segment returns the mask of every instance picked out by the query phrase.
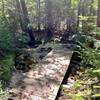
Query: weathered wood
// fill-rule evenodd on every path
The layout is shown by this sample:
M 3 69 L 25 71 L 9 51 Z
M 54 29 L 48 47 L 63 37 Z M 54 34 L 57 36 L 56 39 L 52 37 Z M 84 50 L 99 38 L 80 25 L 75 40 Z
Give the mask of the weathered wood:
M 17 95 L 18 100 L 51 100 L 55 100 L 57 94 L 60 86 L 62 82 L 66 72 L 70 63 L 70 60 L 72 55 L 72 51 L 69 50 L 64 47 L 63 47 L 61 45 L 53 47 L 53 50 L 41 61 L 35 66 L 33 66 L 33 69 L 28 72 L 23 74 L 23 76 L 16 84 L 15 88 L 12 89 L 15 90 L 15 94 L 17 94 Z M 16 74 L 19 75 L 16 77 L 20 77 L 20 73 Z M 18 94 L 20 94 L 21 93 L 20 97 Z M 26 98 L 30 97 L 29 98 L 29 99 Z M 26 99 L 21 99 L 24 98 Z M 15 98 L 17 97 L 13 97 Z M 16 100 L 17 100 L 17 99 L 14 99 Z M 21 74 L 22 76 L 22 73 Z

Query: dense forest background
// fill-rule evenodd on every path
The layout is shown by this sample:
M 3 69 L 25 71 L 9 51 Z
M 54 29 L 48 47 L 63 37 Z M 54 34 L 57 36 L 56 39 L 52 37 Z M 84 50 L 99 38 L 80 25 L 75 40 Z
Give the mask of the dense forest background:
M 14 48 L 16 46 L 15 43 L 15 42 L 19 42 L 15 39 L 17 39 L 18 35 L 23 35 L 21 34 L 17 34 L 20 33 L 26 32 L 27 28 L 27 26 L 32 26 L 34 30 L 35 31 L 42 31 L 41 34 L 38 34 L 41 32 L 35 32 L 35 35 L 41 37 L 43 37 L 39 35 L 41 35 L 45 34 L 44 30 L 48 28 L 52 29 L 53 31 L 57 31 L 60 35 L 62 34 L 64 30 L 72 28 L 74 28 L 70 30 L 74 32 L 73 33 L 77 34 L 76 30 L 83 32 L 85 32 L 85 34 L 92 34 L 92 30 L 96 29 L 96 26 L 100 27 L 100 23 L 99 4 L 98 0 L 87 0 L 89 1 L 83 0 L 64 0 L 60 1 L 56 0 L 55 1 L 51 0 L 32 0 L 34 1 L 28 0 L 1 0 L 0 5 L 0 24 L 0 37 L 2 37 L 0 44 L 0 46 L 3 50 L 4 48 L 9 49 L 10 47 Z M 22 36 L 18 36 L 20 37 Z

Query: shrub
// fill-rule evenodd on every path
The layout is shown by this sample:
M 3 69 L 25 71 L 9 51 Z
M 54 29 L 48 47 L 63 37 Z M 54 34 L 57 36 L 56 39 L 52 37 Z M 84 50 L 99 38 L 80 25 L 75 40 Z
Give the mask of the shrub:
M 4 20 L 1 16 L 0 19 L 0 48 L 4 49 L 5 50 L 10 50 L 14 48 L 14 34 L 10 27 L 9 26 L 9 25 L 6 20 Z
M 1 84 L 0 85 L 0 100 L 7 100 L 7 99 L 9 95 L 9 93 L 7 91 L 3 90 L 3 88 Z
M 2 61 L 1 59 L 0 66 L 1 64 L 0 70 L 0 74 L 1 82 L 3 85 L 3 86 L 7 85 L 11 78 L 13 69 L 14 69 L 14 55 L 8 54 L 10 55 L 7 55 Z

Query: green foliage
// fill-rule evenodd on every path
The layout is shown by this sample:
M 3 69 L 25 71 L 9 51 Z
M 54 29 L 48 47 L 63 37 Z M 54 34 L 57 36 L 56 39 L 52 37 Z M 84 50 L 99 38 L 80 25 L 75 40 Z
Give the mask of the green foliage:
M 100 28 L 97 28 L 96 26 L 96 31 L 95 29 L 96 34 L 100 35 Z
M 16 46 L 18 47 L 22 46 L 20 47 L 25 47 L 29 40 L 30 40 L 28 34 L 21 32 L 23 33 L 16 33 Z
M 3 60 L 2 59 L 0 63 L 1 69 L 0 70 L 1 82 L 2 82 L 4 86 L 8 84 L 7 83 L 10 81 L 12 74 L 12 72 L 14 68 L 14 55 L 7 55 Z
M 90 69 L 88 73 L 89 73 L 89 76 L 94 78 L 97 77 L 100 83 L 100 68 L 93 68 L 95 69 Z
M 94 16 L 79 16 L 80 20 L 82 24 L 81 26 L 80 24 L 80 28 L 82 28 L 82 31 L 87 35 L 92 34 L 92 36 L 95 29 L 96 31 L 96 23 L 95 25 L 96 19 L 98 17 Z
M 74 85 L 74 89 L 79 89 L 82 85 L 80 81 L 78 80 Z
M 77 93 L 68 93 L 68 96 L 72 97 L 71 98 L 71 100 L 89 100 L 91 92 L 91 90 L 90 89 L 86 89 L 82 91 L 78 89 L 76 92 Z M 75 84 L 77 84 L 76 82 Z M 81 87 L 82 87 L 82 86 L 81 85 Z M 74 91 L 74 88 L 73 89 Z M 72 91 L 71 90 L 71 92 L 72 92 Z
M 100 97 L 100 95 L 98 91 L 100 91 L 100 86 L 99 88 L 100 80 L 100 50 L 98 49 L 99 45 L 97 45 L 97 48 L 93 47 L 92 49 L 90 45 L 91 41 L 95 44 L 95 39 L 87 36 L 84 36 L 84 41 L 81 41 L 81 38 L 80 41 L 77 43 L 79 43 L 76 49 L 75 48 L 76 52 L 78 52 L 81 56 L 82 60 L 80 66 L 80 68 L 82 72 L 78 72 L 80 73 L 79 76 L 80 79 L 77 81 L 76 82 L 73 87 L 73 90 L 78 91 L 76 94 L 72 94 L 73 100 L 90 100 L 92 98 L 96 98 Z M 95 83 L 96 87 L 94 89 L 94 85 Z
M 100 97 L 100 93 L 98 94 L 96 94 L 92 96 L 92 98 L 96 97 Z
M 79 93 L 73 96 L 72 100 L 85 100 L 83 93 L 79 92 Z
M 81 44 L 77 47 L 76 51 L 77 49 L 77 53 L 78 51 L 81 55 L 82 61 L 81 62 L 81 66 L 79 67 L 83 66 L 85 68 L 89 68 L 89 72 L 88 70 L 89 75 L 93 77 L 97 77 L 99 81 L 100 79 L 100 60 L 99 62 L 100 58 L 100 51 L 96 49 L 90 48 L 88 44 L 90 43 L 88 42 L 84 44 L 79 43 Z M 88 41 L 91 40 L 90 38 Z
M 2 49 L 9 50 L 12 48 L 14 48 L 14 34 L 11 30 L 8 23 L 7 22 L 4 18 L 0 17 L 0 46 Z
M 100 62 L 99 64 L 100 54 L 100 53 L 98 49 L 95 49 L 98 48 L 99 44 L 97 47 L 95 47 L 95 42 L 96 40 L 94 38 L 90 37 L 84 36 L 84 40 L 83 43 L 81 40 L 83 40 L 82 37 L 79 42 L 78 41 L 79 44 L 76 48 L 75 50 L 80 53 L 78 54 L 81 54 L 82 62 L 81 60 L 81 65 L 85 67 L 91 67 L 92 66 L 95 67 L 99 66 Z M 87 65 L 92 65 L 90 66 Z
M 1 84 L 0 85 L 0 100 L 7 100 L 7 99 L 9 95 L 9 93 L 7 91 L 3 90 L 3 88 Z

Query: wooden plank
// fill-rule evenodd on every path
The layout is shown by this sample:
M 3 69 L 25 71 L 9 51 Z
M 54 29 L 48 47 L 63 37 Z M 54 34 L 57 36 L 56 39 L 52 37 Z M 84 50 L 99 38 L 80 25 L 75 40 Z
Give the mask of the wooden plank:
M 15 89 L 16 94 L 20 94 L 22 92 L 21 96 L 17 95 L 18 100 L 55 100 L 57 94 L 60 86 L 62 82 L 66 72 L 70 63 L 70 60 L 72 55 L 72 51 L 69 50 L 63 47 L 63 49 L 60 44 L 59 46 L 55 47 L 53 47 L 53 50 L 40 62 L 35 66 L 33 66 L 33 69 L 28 72 L 23 74 L 23 76 L 22 80 L 18 83 L 17 84 L 17 89 L 16 87 L 12 89 Z M 20 74 L 19 72 L 17 77 L 21 75 Z M 15 100 L 17 100 L 16 98 Z

